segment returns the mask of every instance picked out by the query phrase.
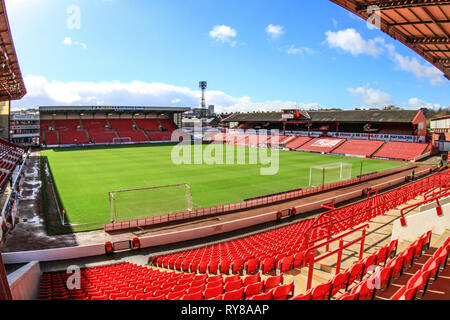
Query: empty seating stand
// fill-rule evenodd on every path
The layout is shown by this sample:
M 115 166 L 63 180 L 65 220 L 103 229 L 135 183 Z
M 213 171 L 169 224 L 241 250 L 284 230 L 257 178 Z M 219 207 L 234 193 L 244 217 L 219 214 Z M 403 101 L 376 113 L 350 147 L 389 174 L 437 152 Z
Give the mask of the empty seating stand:
M 118 264 L 88 268 L 81 270 L 80 288 L 69 290 L 66 284 L 67 280 L 70 275 L 65 272 L 44 273 L 41 278 L 39 300 L 248 300 L 258 295 L 265 293 L 272 298 L 285 300 L 292 295 L 294 287 L 293 283 L 283 284 L 283 275 L 262 280 L 259 275 L 250 276 L 243 278 L 239 275 L 227 277 L 206 275 L 197 275 L 190 273 L 159 270 L 129 263 Z
M 374 155 L 375 157 L 393 159 L 397 159 L 411 161 L 420 156 L 429 148 L 429 144 L 425 143 L 395 142 L 391 141 L 384 145 L 383 148 Z
M 286 143 L 285 148 L 292 149 L 297 149 L 302 146 L 306 143 L 310 141 L 312 139 L 309 137 L 297 137 L 291 140 Z
M 354 155 L 367 157 L 371 156 L 384 145 L 385 141 L 373 140 L 361 140 L 351 139 L 346 142 L 333 151 L 333 153 L 348 155 Z
M 24 150 L 18 146 L 4 140 L 0 139 L 0 188 L 4 187 L 8 180 L 8 179 L 22 157 Z
M 98 144 L 121 142 L 132 142 L 171 141 L 171 134 L 176 128 L 175 124 L 169 119 L 137 119 L 135 120 L 131 119 L 84 119 L 78 120 L 74 119 L 66 120 L 41 120 L 41 142 L 46 145 L 76 145 L 93 143 Z
M 331 152 L 342 144 L 347 141 L 345 139 L 341 139 L 326 137 L 324 138 L 318 138 L 314 139 L 309 142 L 298 148 L 296 149 L 303 151 L 314 152 L 327 153 Z
M 160 131 L 160 124 L 157 119 L 135 119 L 135 121 L 138 127 L 143 130 L 150 131 Z

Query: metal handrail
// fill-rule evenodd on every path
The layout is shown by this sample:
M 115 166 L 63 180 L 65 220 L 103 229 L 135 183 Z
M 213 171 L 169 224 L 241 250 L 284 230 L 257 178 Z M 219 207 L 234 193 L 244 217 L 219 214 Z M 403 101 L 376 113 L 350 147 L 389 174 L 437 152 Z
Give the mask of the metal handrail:
M 415 208 L 421 205 L 435 201 L 436 201 L 436 209 L 438 216 L 442 215 L 442 208 L 439 202 L 439 199 L 448 196 L 450 196 L 450 190 L 447 190 L 445 193 L 428 199 L 426 199 L 418 203 L 410 205 L 405 207 L 400 210 L 401 217 L 400 220 L 402 227 L 406 227 L 406 222 L 405 215 L 404 211 L 409 210 L 407 209 Z
M 311 288 L 314 269 L 314 263 L 315 263 L 335 254 L 338 253 L 338 258 L 336 266 L 336 273 L 340 273 L 340 267 L 342 256 L 342 251 L 347 248 L 361 241 L 359 257 L 361 261 L 364 250 L 364 242 L 366 235 L 366 228 L 369 228 L 369 224 L 366 224 L 340 235 L 332 238 L 321 244 L 308 248 L 305 252 L 304 267 L 307 259 L 309 259 L 309 267 L 308 274 L 307 291 Z M 317 258 L 311 253 L 320 248 L 326 246 L 328 249 L 330 244 L 337 240 L 339 240 L 339 248 L 325 254 Z M 343 238 L 359 231 L 362 230 L 362 235 L 356 239 L 344 245 L 343 242 Z

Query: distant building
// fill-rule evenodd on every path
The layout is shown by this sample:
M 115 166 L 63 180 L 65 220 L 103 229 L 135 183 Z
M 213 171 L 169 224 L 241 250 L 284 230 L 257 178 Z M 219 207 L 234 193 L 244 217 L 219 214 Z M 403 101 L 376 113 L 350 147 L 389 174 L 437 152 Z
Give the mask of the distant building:
M 430 129 L 432 133 L 432 140 L 433 146 L 437 147 L 441 151 L 450 151 L 450 115 L 436 118 L 430 120 Z
M 209 115 L 211 115 L 215 114 L 215 106 L 213 105 L 209 105 L 208 109 Z
M 10 138 L 11 142 L 21 146 L 34 146 L 39 145 L 40 129 L 40 120 L 39 111 L 35 109 L 31 109 L 29 110 L 13 111 L 10 118 Z

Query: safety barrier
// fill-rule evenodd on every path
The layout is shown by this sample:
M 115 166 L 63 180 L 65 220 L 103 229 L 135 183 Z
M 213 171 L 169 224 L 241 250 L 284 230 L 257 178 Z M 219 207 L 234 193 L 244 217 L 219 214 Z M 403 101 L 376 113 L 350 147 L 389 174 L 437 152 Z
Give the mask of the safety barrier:
M 313 235 L 314 231 L 326 230 L 328 237 L 353 227 L 370 220 L 375 217 L 383 214 L 423 194 L 447 184 L 450 177 L 450 169 L 432 176 L 428 177 L 392 191 L 374 196 L 355 204 L 351 204 L 341 208 L 328 211 L 316 218 L 309 228 L 305 230 L 303 236 L 308 239 L 308 243 L 313 245 L 320 239 L 314 239 Z M 416 206 L 428 202 L 436 200 L 435 197 L 409 207 Z M 401 212 L 402 218 L 404 219 L 403 213 L 408 207 L 404 207 Z M 439 197 L 450 195 L 450 192 L 439 195 Z
M 441 205 L 439 201 L 439 199 L 443 198 L 444 197 L 450 196 L 450 192 L 450 191 L 449 189 L 441 190 L 446 192 L 438 192 L 438 194 L 437 195 L 430 198 L 426 198 L 426 199 L 418 203 L 411 205 L 405 207 L 401 209 L 400 213 L 401 215 L 400 222 L 402 227 L 406 227 L 405 211 L 409 210 L 410 209 L 415 208 L 424 204 L 430 203 L 435 201 L 436 203 L 436 212 L 438 216 L 441 216 L 443 213 Z
M 285 193 L 258 199 L 231 204 L 199 209 L 195 210 L 169 214 L 165 215 L 139 219 L 126 221 L 106 223 L 103 228 L 106 232 L 110 232 L 145 227 L 156 225 L 164 223 L 184 220 L 206 216 L 229 213 L 244 210 L 252 209 L 264 206 L 296 199 L 348 186 L 390 175 L 416 168 L 415 164 L 389 170 L 371 175 L 362 176 L 348 180 L 308 189 Z
M 314 264 L 331 256 L 335 254 L 338 254 L 336 266 L 336 274 L 340 274 L 340 267 L 342 260 L 342 256 L 343 250 L 347 248 L 352 246 L 360 241 L 360 248 L 359 257 L 358 261 L 362 259 L 364 251 L 364 246 L 366 234 L 366 229 L 369 228 L 369 223 L 359 227 L 346 233 L 330 239 L 325 242 L 315 246 L 311 247 L 305 251 L 304 267 L 308 262 L 307 290 L 311 289 L 314 270 Z M 360 231 L 362 232 L 361 236 L 356 238 L 349 242 L 344 245 L 343 237 L 344 238 Z M 326 253 L 317 257 L 314 256 L 314 251 L 326 246 Z M 328 253 L 330 244 L 339 240 L 339 248 Z

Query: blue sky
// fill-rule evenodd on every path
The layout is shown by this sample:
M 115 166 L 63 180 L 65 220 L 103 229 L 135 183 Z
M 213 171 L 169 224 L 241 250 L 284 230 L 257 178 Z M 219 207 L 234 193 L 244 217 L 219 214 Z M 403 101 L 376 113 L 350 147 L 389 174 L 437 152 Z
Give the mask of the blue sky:
M 450 100 L 450 82 L 441 76 L 440 72 L 408 48 L 376 29 L 370 30 L 365 22 L 328 0 L 305 1 L 301 0 L 30 0 L 6 0 L 10 23 L 22 72 L 25 78 L 28 94 L 22 101 L 14 102 L 14 107 L 35 107 L 41 105 L 157 105 L 197 107 L 199 103 L 198 81 L 207 80 L 209 84 L 207 103 L 216 105 L 219 111 L 275 110 L 299 104 L 304 108 L 324 108 L 381 107 L 391 103 L 405 108 L 432 107 L 448 107 Z

